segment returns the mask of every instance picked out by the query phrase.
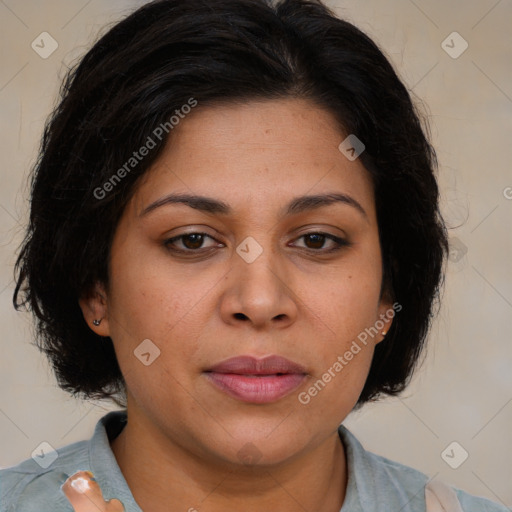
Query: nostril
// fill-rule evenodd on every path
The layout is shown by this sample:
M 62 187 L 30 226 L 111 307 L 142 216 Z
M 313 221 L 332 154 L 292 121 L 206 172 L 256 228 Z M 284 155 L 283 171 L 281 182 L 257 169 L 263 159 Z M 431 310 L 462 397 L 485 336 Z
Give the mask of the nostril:
M 234 314 L 235 318 L 243 320 L 246 320 L 247 318 L 245 314 L 241 313 L 236 313 Z

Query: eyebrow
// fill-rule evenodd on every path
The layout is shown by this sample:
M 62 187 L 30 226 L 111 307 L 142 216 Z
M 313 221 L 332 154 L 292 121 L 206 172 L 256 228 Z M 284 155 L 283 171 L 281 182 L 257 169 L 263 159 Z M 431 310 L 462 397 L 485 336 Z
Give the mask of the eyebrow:
M 294 198 L 287 204 L 284 210 L 284 215 L 291 215 L 320 208 L 332 204 L 344 204 L 354 208 L 368 221 L 368 217 L 366 212 L 359 202 L 349 195 L 341 193 L 329 193 L 327 194 L 307 195 Z M 187 194 L 170 194 L 157 200 L 146 207 L 139 216 L 143 216 L 160 207 L 171 204 L 184 204 L 192 208 L 211 214 L 229 215 L 233 213 L 233 209 L 226 203 L 222 201 L 204 196 Z

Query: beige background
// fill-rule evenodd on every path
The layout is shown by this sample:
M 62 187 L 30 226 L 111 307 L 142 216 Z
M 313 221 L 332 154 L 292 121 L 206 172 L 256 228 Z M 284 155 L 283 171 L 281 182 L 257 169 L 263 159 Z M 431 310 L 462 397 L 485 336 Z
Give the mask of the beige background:
M 454 248 L 448 266 L 443 308 L 432 330 L 426 361 L 403 396 L 369 406 L 344 421 L 366 448 L 447 481 L 474 494 L 484 496 L 512 507 L 512 228 L 512 29 L 512 0 L 450 1 L 391 0 L 331 1 L 327 3 L 374 38 L 386 52 L 409 87 L 428 105 L 434 143 L 438 151 L 444 213 L 450 225 Z M 31 316 L 13 311 L 11 300 L 13 287 L 12 267 L 27 213 L 26 174 L 35 159 L 43 122 L 55 103 L 56 93 L 66 65 L 85 52 L 99 33 L 143 1 L 106 0 L 5 0 L 0 2 L 1 63 L 0 68 L 1 150 L 0 231 L 0 324 L 2 328 L 0 370 L 0 468 L 27 458 L 43 440 L 56 447 L 89 437 L 98 418 L 113 407 L 100 403 L 78 402 L 58 389 L 44 359 L 32 345 Z M 43 31 L 49 32 L 60 46 L 49 58 L 43 59 L 31 49 L 31 42 Z M 447 466 L 440 453 L 455 440 L 470 456 L 457 470 Z M 442 42 L 456 30 L 470 46 L 456 60 L 443 50 Z M 458 51 L 462 41 L 452 37 L 446 43 Z M 460 457 L 460 448 L 454 449 L 454 458 Z

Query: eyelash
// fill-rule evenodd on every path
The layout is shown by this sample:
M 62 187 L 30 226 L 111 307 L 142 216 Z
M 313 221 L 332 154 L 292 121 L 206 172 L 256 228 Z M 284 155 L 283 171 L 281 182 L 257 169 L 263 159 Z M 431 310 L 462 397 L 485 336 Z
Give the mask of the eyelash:
M 319 235 L 331 240 L 337 245 L 329 250 L 303 248 L 307 251 L 320 254 L 328 254 L 339 251 L 344 247 L 348 247 L 352 244 L 345 239 L 324 232 L 311 232 L 301 235 L 298 239 L 308 236 L 315 235 Z M 167 249 L 173 252 L 189 254 L 204 252 L 215 247 L 204 249 L 205 248 L 193 249 L 179 249 L 170 246 L 176 241 L 191 235 L 201 235 L 215 240 L 213 237 L 206 233 L 202 232 L 190 232 L 165 240 L 164 245 Z

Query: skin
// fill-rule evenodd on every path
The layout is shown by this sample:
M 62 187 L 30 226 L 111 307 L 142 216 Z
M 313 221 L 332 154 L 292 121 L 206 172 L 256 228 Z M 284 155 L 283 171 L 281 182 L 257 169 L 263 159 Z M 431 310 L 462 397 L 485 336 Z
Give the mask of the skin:
M 344 502 L 347 482 L 346 457 L 336 429 L 355 406 L 368 374 L 374 348 L 384 337 L 378 334 L 305 406 L 298 401 L 298 393 L 306 391 L 347 351 L 360 332 L 372 326 L 393 304 L 381 297 L 382 265 L 372 181 L 359 159 L 350 162 L 337 148 L 346 136 L 330 113 L 303 99 L 281 99 L 234 105 L 196 107 L 173 131 L 163 154 L 143 178 L 120 220 L 112 245 L 109 288 L 98 284 L 94 293 L 80 301 L 86 321 L 97 334 L 111 337 L 127 387 L 128 425 L 110 445 L 137 502 L 143 510 L 166 511 L 171 501 L 175 510 L 216 512 L 265 510 L 338 512 Z M 246 404 L 221 392 L 208 381 L 203 371 L 229 357 L 248 354 L 257 357 L 278 354 L 307 367 L 308 376 L 296 391 L 272 404 Z M 142 215 L 145 208 L 170 193 L 196 194 L 227 202 L 233 210 L 229 215 L 206 213 L 183 204 L 166 204 Z M 341 202 L 285 216 L 283 209 L 294 197 L 326 193 L 346 194 L 358 202 L 365 212 Z M 133 353 L 144 339 L 149 339 L 160 349 L 160 356 L 146 367 Z M 250 235 L 264 250 L 251 264 L 242 259 L 235 249 Z M 326 233 L 349 240 L 350 245 L 326 255 L 337 243 L 303 236 L 308 233 Z M 197 232 L 207 232 L 203 244 L 189 237 L 165 246 L 167 238 Z M 252 462 L 243 461 L 238 452 L 249 444 L 255 455 Z M 172 252 L 172 247 L 190 252 L 184 254 Z M 95 318 L 103 318 L 99 327 L 92 324 Z

